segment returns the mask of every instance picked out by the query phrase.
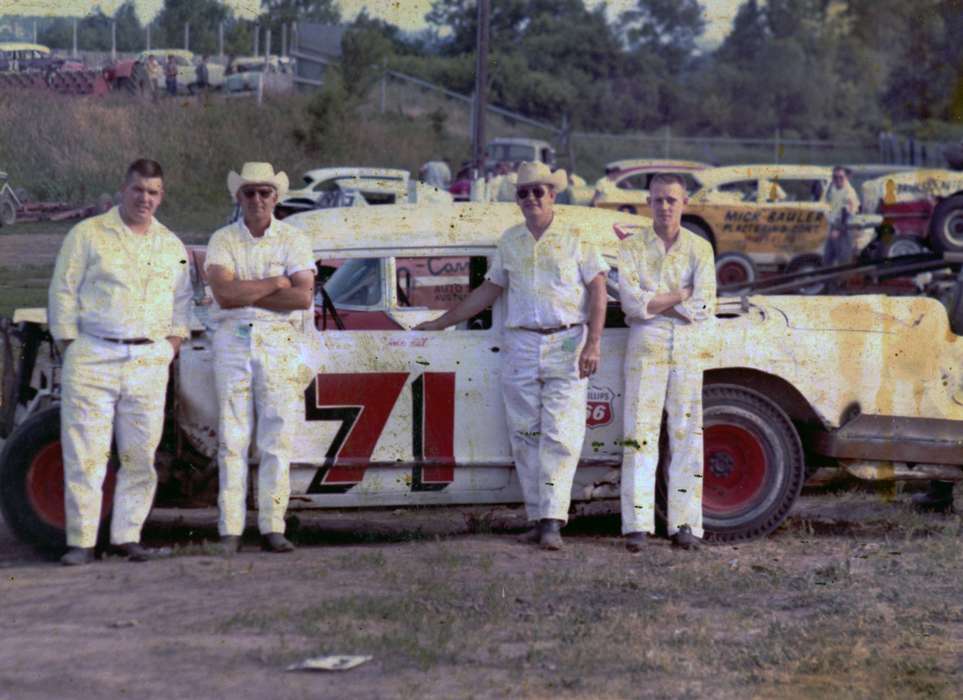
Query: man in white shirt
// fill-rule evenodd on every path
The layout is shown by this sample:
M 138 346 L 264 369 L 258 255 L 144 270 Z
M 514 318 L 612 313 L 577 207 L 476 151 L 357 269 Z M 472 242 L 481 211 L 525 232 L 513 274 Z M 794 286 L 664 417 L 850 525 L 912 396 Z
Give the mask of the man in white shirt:
M 154 161 L 143 159 L 131 163 L 122 186 L 120 205 L 73 226 L 60 249 L 49 291 L 49 332 L 63 349 L 61 436 L 63 450 L 68 551 L 61 560 L 64 565 L 83 565 L 93 561 L 102 504 L 102 489 L 114 437 L 120 464 L 114 495 L 110 542 L 135 562 L 170 553 L 162 550 L 147 550 L 140 545 L 141 529 L 152 505 L 157 479 L 153 461 L 162 433 L 169 364 L 189 332 L 191 289 L 187 252 L 179 239 L 153 217 L 164 195 L 162 168 Z
M 667 488 L 667 531 L 674 545 L 687 549 L 696 549 L 703 534 L 702 519 L 703 442 L 702 437 L 702 368 L 697 347 L 698 334 L 708 332 L 705 323 L 714 316 L 716 282 L 712 247 L 707 241 L 681 227 L 681 216 L 688 200 L 682 176 L 661 173 L 650 180 L 649 201 L 654 225 L 621 242 L 619 257 L 620 299 L 630 330 L 625 357 L 624 446 L 621 485 L 622 530 L 629 550 L 637 553 L 654 533 L 655 476 L 659 460 L 659 440 L 663 408 L 667 411 L 667 425 L 671 455 Z
M 291 446 L 298 409 L 303 406 L 304 383 L 301 377 L 299 352 L 305 312 L 313 308 L 314 260 L 310 243 L 299 230 L 273 217 L 274 207 L 288 189 L 288 177 L 267 163 L 245 163 L 240 174 L 230 172 L 227 187 L 242 209 L 243 217 L 212 234 L 204 264 L 215 302 L 210 316 L 218 325 L 213 339 L 215 379 L 219 405 L 219 532 L 225 553 L 238 552 L 245 524 L 249 448 L 255 431 L 260 457 L 258 472 L 258 524 L 264 550 L 281 553 L 295 549 L 284 535 L 286 511 L 290 494 L 289 469 Z
M 824 265 L 828 267 L 851 263 L 854 251 L 854 244 L 847 224 L 850 216 L 857 213 L 860 205 L 858 195 L 848 180 L 848 170 L 842 166 L 834 166 L 832 173 L 832 181 L 827 189 L 826 200 L 830 206 L 829 221 L 830 226 L 824 252 Z
M 605 277 L 609 268 L 596 247 L 582 241 L 578 227 L 558 222 L 553 208 L 557 192 L 568 184 L 564 169 L 552 173 L 545 163 L 523 163 L 518 170 L 515 196 L 526 222 L 504 231 L 484 282 L 457 306 L 435 320 L 418 325 L 415 330 L 439 330 L 471 318 L 490 305 L 507 289 L 502 386 L 513 454 L 528 518 L 534 525 L 521 539 L 554 551 L 562 546 L 561 526 L 567 521 L 573 480 L 584 438 L 588 377 L 597 371 L 606 304 Z

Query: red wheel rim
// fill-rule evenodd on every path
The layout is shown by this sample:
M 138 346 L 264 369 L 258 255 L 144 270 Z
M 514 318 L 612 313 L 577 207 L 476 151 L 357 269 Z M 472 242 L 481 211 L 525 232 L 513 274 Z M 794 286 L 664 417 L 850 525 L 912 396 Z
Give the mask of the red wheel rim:
M 26 491 L 29 502 L 34 512 L 47 524 L 61 530 L 66 528 L 64 497 L 64 476 L 61 443 L 57 441 L 49 444 L 39 451 L 28 468 L 26 479 Z M 101 520 L 110 512 L 116 479 L 115 469 L 109 467 L 104 481 Z
M 766 452 L 759 438 L 747 429 L 731 424 L 706 426 L 704 433 L 704 480 L 703 503 L 704 511 L 713 515 L 726 514 L 744 510 L 755 502 L 763 489 L 768 469 L 768 461 Z
M 743 264 L 738 262 L 728 262 L 722 264 L 717 272 L 717 279 L 719 284 L 723 285 L 747 282 L 749 278 L 748 272 Z

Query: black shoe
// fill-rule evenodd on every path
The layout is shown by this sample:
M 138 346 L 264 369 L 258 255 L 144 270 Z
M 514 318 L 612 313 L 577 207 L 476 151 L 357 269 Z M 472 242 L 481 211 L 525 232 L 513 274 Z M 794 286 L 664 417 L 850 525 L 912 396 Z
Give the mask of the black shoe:
M 88 565 L 94 561 L 94 548 L 70 547 L 66 553 L 60 559 L 61 564 L 67 566 L 77 566 Z
M 701 538 L 695 536 L 688 525 L 682 525 L 676 533 L 671 536 L 672 546 L 687 550 L 696 550 L 700 549 L 702 542 Z
M 534 526 L 525 532 L 516 537 L 517 542 L 525 544 L 538 544 L 541 539 L 542 530 L 540 522 L 536 522 Z
M 562 549 L 563 545 L 563 541 L 560 532 L 563 522 L 562 520 L 554 519 L 543 519 L 540 521 L 541 529 L 539 543 L 541 548 L 550 551 L 556 551 Z
M 624 537 L 625 545 L 628 552 L 637 553 L 651 543 L 653 538 L 649 533 L 641 531 L 627 533 Z
M 926 492 L 913 495 L 911 501 L 914 507 L 921 511 L 940 512 L 948 513 L 953 511 L 953 494 L 954 482 L 931 480 Z
M 261 546 L 262 550 L 277 553 L 285 553 L 295 551 L 294 545 L 281 533 L 267 533 L 262 536 Z
M 222 535 L 219 540 L 219 545 L 223 554 L 228 555 L 233 555 L 239 552 L 241 548 L 242 537 L 235 535 Z
M 130 562 L 142 562 L 159 559 L 169 558 L 173 552 L 168 548 L 146 548 L 137 542 L 132 542 L 115 545 L 114 548 L 117 552 L 127 557 Z

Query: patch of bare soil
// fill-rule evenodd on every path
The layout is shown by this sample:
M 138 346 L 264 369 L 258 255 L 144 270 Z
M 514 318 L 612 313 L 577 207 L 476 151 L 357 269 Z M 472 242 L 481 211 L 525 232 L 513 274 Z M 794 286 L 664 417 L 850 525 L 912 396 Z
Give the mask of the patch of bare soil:
M 65 569 L 0 531 L 0 698 L 246 698 L 763 697 L 954 697 L 963 677 L 963 594 L 958 517 L 912 515 L 904 498 L 888 501 L 870 493 L 808 496 L 783 528 L 763 541 L 680 553 L 661 542 L 634 556 L 622 548 L 615 514 L 577 518 L 567 529 L 565 550 L 551 554 L 517 542 L 504 528 L 521 525 L 517 510 L 444 509 L 302 516 L 292 532 L 300 548 L 290 556 L 260 553 L 253 532 L 240 555 L 225 559 L 200 542 L 216 535 L 214 511 L 156 513 L 146 536 L 154 543 L 175 544 L 174 558 L 137 565 L 109 556 L 86 568 Z M 320 654 L 365 654 L 375 658 L 354 670 L 337 673 L 284 672 L 287 665 Z
M 7 234 L 0 236 L 0 265 L 10 267 L 53 265 L 66 234 L 55 233 L 51 234 L 32 233 L 30 234 Z

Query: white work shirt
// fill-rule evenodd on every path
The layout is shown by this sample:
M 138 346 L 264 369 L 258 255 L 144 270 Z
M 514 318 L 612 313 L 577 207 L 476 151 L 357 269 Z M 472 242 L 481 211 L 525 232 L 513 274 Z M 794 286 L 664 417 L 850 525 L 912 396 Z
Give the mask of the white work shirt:
M 634 325 L 655 319 L 682 322 L 660 314 L 651 314 L 647 308 L 650 301 L 658 294 L 673 292 L 685 287 L 693 287 L 693 295 L 688 299 L 672 308 L 684 318 L 693 322 L 706 320 L 714 314 L 716 302 L 716 275 L 712 247 L 706 240 L 683 228 L 668 251 L 652 226 L 646 226 L 638 233 L 621 241 L 619 251 L 619 281 L 621 305 L 628 324 Z
M 843 210 L 848 210 L 850 215 L 857 213 L 859 206 L 859 199 L 855 190 L 848 181 L 842 188 L 837 188 L 831 182 L 827 190 L 826 200 L 830 207 L 830 221 L 832 225 L 841 224 Z
M 65 239 L 58 256 L 49 291 L 49 325 L 52 336 L 58 340 L 75 339 L 82 333 L 103 338 L 149 338 L 156 341 L 171 336 L 189 338 L 190 305 L 192 296 L 188 255 L 183 243 L 154 218 L 145 235 L 135 234 L 124 223 L 115 207 L 104 214 L 87 219 L 72 228 Z
M 546 329 L 587 322 L 589 297 L 586 285 L 592 282 L 598 274 L 608 272 L 609 268 L 598 247 L 582 240 L 580 226 L 560 223 L 557 217 L 537 241 L 524 223 L 507 229 L 500 239 L 485 279 L 503 288 L 508 288 L 506 328 L 533 328 Z
M 222 266 L 233 273 L 235 279 L 245 281 L 257 280 L 283 275 L 288 277 L 300 271 L 315 270 L 313 253 L 307 236 L 292 226 L 273 218 L 263 236 L 256 238 L 251 234 L 242 218 L 214 233 L 209 241 L 205 261 L 205 271 L 213 265 Z M 303 310 L 277 311 L 250 306 L 233 309 L 221 309 L 215 300 L 212 305 L 210 317 L 216 321 L 232 320 L 237 321 L 302 322 Z

